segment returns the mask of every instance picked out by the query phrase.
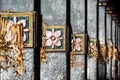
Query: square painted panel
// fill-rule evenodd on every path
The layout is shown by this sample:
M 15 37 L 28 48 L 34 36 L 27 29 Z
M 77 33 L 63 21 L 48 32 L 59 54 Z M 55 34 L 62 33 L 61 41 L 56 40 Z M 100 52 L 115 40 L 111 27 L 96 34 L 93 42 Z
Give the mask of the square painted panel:
M 2 13 L 0 14 L 2 18 L 3 19 L 8 20 L 7 24 L 7 28 L 6 29 L 10 31 L 11 26 L 12 27 L 15 27 L 20 24 L 24 25 L 23 26 L 23 35 L 24 47 L 33 47 L 33 22 L 34 18 L 33 17 L 33 13 L 31 12 L 24 13 L 20 12 L 22 13 Z M 9 39 L 12 39 L 12 36 L 9 36 Z
M 90 40 L 88 50 L 88 55 L 90 56 L 94 56 L 95 53 L 97 53 L 97 39 L 95 38 L 90 38 Z
M 85 35 L 83 34 L 73 34 L 72 37 L 71 45 L 72 49 L 72 53 L 75 54 L 84 54 L 84 52 L 85 48 L 84 50 L 85 42 Z
M 65 26 L 46 26 L 44 36 L 45 34 L 45 45 L 46 51 L 65 51 L 66 49 L 66 30 Z

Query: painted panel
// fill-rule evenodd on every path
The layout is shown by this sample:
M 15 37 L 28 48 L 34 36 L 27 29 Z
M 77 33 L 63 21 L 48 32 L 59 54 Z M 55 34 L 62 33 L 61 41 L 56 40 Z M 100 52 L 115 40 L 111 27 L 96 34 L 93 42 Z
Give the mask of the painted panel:
M 8 26 L 7 27 L 7 31 L 10 30 L 11 26 L 14 25 L 16 26 L 18 24 L 22 24 L 23 26 L 23 33 L 24 31 L 23 36 L 24 46 L 27 47 L 33 47 L 33 22 L 34 18 L 33 17 L 33 13 L 1 13 L 1 17 L 6 20 L 8 20 L 7 24 Z M 12 33 L 13 32 L 9 33 L 8 34 L 9 39 L 7 40 L 11 40 L 12 38 Z
M 73 34 L 72 37 L 72 42 L 71 40 L 72 44 L 71 43 L 72 50 L 72 54 L 84 54 L 84 53 L 85 49 L 84 51 L 85 44 L 84 40 L 85 42 L 85 35 L 83 34 Z
M 65 26 L 46 26 L 45 31 L 44 35 L 45 33 L 45 47 L 46 51 L 65 51 L 66 49 L 66 31 Z

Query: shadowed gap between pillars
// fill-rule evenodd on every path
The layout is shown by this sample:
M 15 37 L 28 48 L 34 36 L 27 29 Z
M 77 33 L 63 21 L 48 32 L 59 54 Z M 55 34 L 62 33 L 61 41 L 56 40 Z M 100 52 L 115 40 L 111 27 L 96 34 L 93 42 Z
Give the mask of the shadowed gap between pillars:
M 36 39 L 34 50 L 34 80 L 40 80 L 40 48 L 42 45 L 42 21 L 41 8 L 41 0 L 34 0 L 34 11 L 36 11 L 37 18 L 36 16 L 37 22 L 36 20 L 37 24 L 36 22 L 37 25 L 35 27 L 35 31 L 36 29 L 35 34 L 35 41 Z
M 70 7 L 71 1 L 72 0 L 66 0 L 66 23 L 67 33 L 67 37 L 69 38 L 66 38 L 70 40 L 67 40 L 66 45 L 67 43 L 67 54 L 66 52 L 67 59 L 66 57 L 67 61 L 66 59 L 67 63 L 66 65 L 67 71 L 66 76 L 67 74 L 67 80 L 70 80 L 70 73 L 71 75 L 70 70 L 70 59 L 71 45 L 71 41 L 72 27 L 70 21 L 71 18 L 70 14 L 71 10 L 70 12 L 71 8 L 71 5 Z

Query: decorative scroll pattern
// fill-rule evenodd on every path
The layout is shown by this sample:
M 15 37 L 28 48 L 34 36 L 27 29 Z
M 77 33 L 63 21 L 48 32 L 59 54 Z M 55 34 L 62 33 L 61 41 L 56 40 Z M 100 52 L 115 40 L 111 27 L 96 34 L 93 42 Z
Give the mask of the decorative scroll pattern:
M 3 23 L 1 24 L 0 25 L 0 69 L 2 69 L 8 71 L 8 69 L 12 67 L 14 69 L 14 73 L 13 73 L 14 75 L 20 77 L 18 78 L 23 79 L 23 75 L 25 70 L 24 67 L 23 62 L 24 62 L 22 50 L 23 50 L 23 41 L 22 37 L 23 33 L 23 24 L 12 25 L 12 28 L 11 26 L 10 30 L 12 34 L 12 38 L 9 40 L 5 37 L 9 34 L 7 34 L 8 30 L 9 29 L 7 29 L 9 25 L 9 21 L 5 19 L 0 16 L 0 23 Z M 12 47 L 11 48 L 11 49 L 8 48 Z

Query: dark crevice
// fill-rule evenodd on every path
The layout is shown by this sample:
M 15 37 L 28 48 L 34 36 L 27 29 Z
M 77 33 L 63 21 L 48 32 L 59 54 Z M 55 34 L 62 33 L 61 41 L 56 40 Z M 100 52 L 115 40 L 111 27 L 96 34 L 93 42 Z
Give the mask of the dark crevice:
M 36 28 L 36 33 L 35 31 L 36 35 L 36 45 L 34 51 L 34 80 L 40 80 L 40 48 L 42 45 L 42 33 L 38 33 L 38 32 L 42 32 L 42 21 L 41 8 L 41 0 L 34 0 L 34 11 L 36 11 L 36 17 L 37 15 L 36 20 L 36 25 L 37 23 L 35 30 Z
M 66 21 L 67 35 L 68 39 L 69 39 L 67 43 L 66 41 L 66 43 L 68 47 L 66 55 L 67 55 L 67 66 L 66 64 L 67 68 L 67 80 L 70 80 L 70 67 L 71 69 L 70 64 L 70 58 L 71 46 L 70 47 L 71 43 L 71 39 L 72 29 L 70 21 L 71 19 L 70 13 L 71 11 L 70 12 L 71 8 L 70 4 L 71 6 L 71 1 L 70 0 L 66 0 Z

